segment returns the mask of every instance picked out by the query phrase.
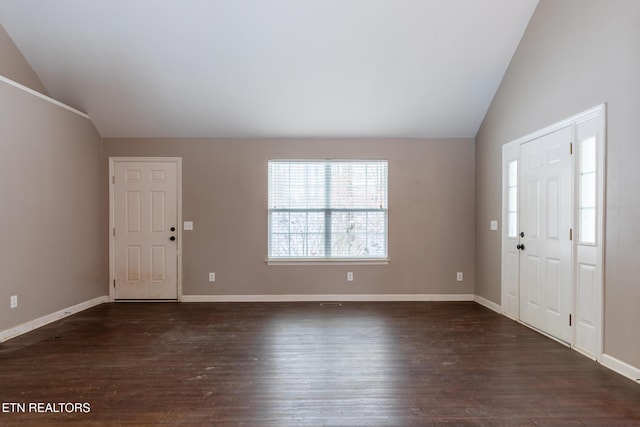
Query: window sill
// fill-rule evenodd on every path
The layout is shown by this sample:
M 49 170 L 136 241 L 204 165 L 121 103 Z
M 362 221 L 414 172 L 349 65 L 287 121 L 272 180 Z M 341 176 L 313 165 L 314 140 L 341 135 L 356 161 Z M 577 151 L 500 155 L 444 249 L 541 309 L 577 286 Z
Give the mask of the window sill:
M 278 259 L 268 259 L 264 261 L 269 265 L 386 265 L 390 263 L 390 259 L 386 258 L 373 258 L 335 259 L 320 259 L 280 258 Z

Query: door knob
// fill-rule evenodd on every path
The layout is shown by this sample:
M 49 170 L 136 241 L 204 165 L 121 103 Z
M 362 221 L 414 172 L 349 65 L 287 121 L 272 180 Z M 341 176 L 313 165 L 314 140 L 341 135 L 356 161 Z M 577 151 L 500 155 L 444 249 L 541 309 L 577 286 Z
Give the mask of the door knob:
M 524 238 L 524 234 L 525 235 L 523 231 L 521 231 L 520 234 L 521 239 L 523 236 Z
M 176 230 L 175 227 L 172 226 L 170 229 L 171 232 L 174 232 Z
M 524 244 L 519 244 L 515 247 L 519 250 L 524 250 L 525 248 Z
M 170 239 L 171 241 L 175 241 L 176 237 L 175 236 L 171 236 Z

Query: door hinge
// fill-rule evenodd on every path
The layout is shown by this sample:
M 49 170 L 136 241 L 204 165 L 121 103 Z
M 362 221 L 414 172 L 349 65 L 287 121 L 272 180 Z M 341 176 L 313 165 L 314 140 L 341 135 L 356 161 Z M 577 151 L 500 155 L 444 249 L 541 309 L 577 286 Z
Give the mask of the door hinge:
M 574 144 L 570 143 L 570 155 L 574 154 L 573 153 L 573 145 Z
M 112 176 L 112 183 L 115 184 L 115 176 Z
M 570 228 L 569 233 L 569 238 L 571 242 L 572 239 L 572 228 Z
M 116 230 L 114 226 L 113 231 L 113 236 L 116 236 Z
M 572 326 L 572 316 L 573 315 L 569 314 L 569 326 Z
M 114 278 L 113 282 L 113 286 L 115 289 L 116 285 L 116 281 Z

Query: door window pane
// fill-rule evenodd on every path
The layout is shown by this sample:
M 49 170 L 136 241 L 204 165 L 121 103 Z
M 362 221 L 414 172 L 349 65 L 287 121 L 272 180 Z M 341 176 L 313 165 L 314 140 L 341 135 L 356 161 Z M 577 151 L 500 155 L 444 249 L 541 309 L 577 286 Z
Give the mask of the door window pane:
M 507 233 L 508 237 L 515 238 L 517 237 L 518 219 L 518 199 L 517 195 L 518 191 L 518 164 L 517 160 L 509 161 L 507 168 L 507 175 L 508 179 L 507 184 L 508 187 L 507 192 Z
M 578 184 L 579 187 L 578 192 L 579 196 L 578 205 L 578 235 L 580 244 L 596 244 L 596 226 L 597 190 L 596 147 L 596 136 L 594 135 L 579 141 Z

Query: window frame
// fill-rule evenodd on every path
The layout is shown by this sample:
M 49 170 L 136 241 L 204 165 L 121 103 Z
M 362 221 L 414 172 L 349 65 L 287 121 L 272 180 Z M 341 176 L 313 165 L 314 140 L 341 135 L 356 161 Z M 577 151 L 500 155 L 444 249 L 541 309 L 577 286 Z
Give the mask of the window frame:
M 388 201 L 389 179 L 389 162 L 385 159 L 269 159 L 267 165 L 268 172 L 267 185 L 268 200 L 267 205 L 267 226 L 268 230 L 267 243 L 267 259 L 265 260 L 268 265 L 313 265 L 324 264 L 339 265 L 366 264 L 383 265 L 389 263 L 389 246 L 388 242 L 389 234 L 389 210 Z M 311 163 L 316 162 L 325 164 L 325 183 L 324 192 L 331 191 L 330 178 L 329 174 L 331 164 L 344 163 L 361 163 L 384 162 L 386 166 L 385 182 L 386 186 L 384 208 L 355 207 L 351 208 L 332 208 L 328 206 L 328 201 L 323 208 L 295 208 L 290 207 L 276 208 L 269 205 L 269 201 L 271 194 L 271 183 L 269 167 L 272 162 L 291 163 Z M 331 248 L 331 237 L 333 233 L 330 226 L 332 213 L 338 212 L 357 213 L 384 212 L 384 255 L 367 257 L 334 257 L 327 255 Z M 325 220 L 325 227 L 323 231 L 325 250 L 323 256 L 290 257 L 285 256 L 277 257 L 272 256 L 272 216 L 273 212 L 291 212 L 299 213 L 322 212 Z M 328 193 L 326 199 L 331 198 Z

